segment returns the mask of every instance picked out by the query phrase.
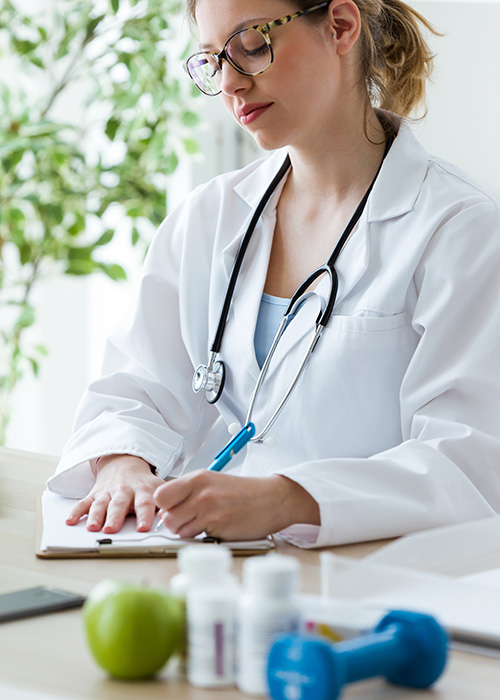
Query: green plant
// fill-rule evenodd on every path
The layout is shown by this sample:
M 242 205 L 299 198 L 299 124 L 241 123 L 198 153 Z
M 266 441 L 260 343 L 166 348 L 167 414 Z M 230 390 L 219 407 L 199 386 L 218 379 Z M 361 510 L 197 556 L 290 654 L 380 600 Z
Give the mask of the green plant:
M 195 94 L 188 82 L 177 77 L 182 48 L 177 37 L 182 5 L 174 0 L 53 0 L 50 13 L 45 7 L 26 15 L 9 0 L 0 0 L 0 95 L 2 107 L 0 119 L 0 445 L 5 441 L 11 393 L 28 366 L 36 373 L 46 348 L 28 343 L 26 331 L 37 321 L 32 291 L 44 277 L 63 274 L 86 275 L 100 272 L 117 281 L 127 276 L 121 265 L 104 261 L 101 252 L 118 234 L 143 254 L 153 229 L 165 217 L 166 179 L 175 171 L 182 153 L 194 154 L 198 148 L 191 132 L 199 120 L 193 105 Z M 118 209 L 123 219 L 117 234 L 109 222 L 116 219 Z

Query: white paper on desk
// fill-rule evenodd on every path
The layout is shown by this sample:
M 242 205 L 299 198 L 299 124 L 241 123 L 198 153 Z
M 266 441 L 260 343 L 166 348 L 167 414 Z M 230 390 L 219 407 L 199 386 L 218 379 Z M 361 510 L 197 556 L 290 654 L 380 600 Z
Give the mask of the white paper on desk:
M 413 569 L 456 576 L 462 576 L 500 567 L 500 515 L 487 518 L 469 521 L 449 526 L 436 528 L 404 536 L 368 555 L 365 560 L 375 563 L 407 567 Z
M 127 518 L 122 528 L 118 534 L 108 535 L 101 532 L 89 532 L 86 527 L 86 521 L 82 520 L 76 526 L 69 526 L 64 523 L 75 502 L 49 491 L 45 491 L 42 496 L 43 529 L 40 550 L 45 551 L 49 550 L 53 551 L 60 550 L 64 551 L 83 550 L 91 551 L 96 549 L 96 543 L 98 539 L 111 538 L 115 541 L 126 539 L 138 541 L 148 533 L 138 533 L 135 527 L 135 518 Z M 164 529 L 161 538 L 154 538 L 156 544 L 161 544 L 170 539 L 180 539 L 176 535 Z M 148 543 L 154 541 L 148 539 Z
M 91 532 L 87 530 L 85 520 L 74 526 L 67 526 L 65 521 L 75 502 L 47 490 L 42 494 L 43 527 L 40 548 L 41 552 L 88 552 L 103 551 L 103 547 L 110 546 L 109 552 L 128 550 L 136 550 L 152 551 L 156 548 L 163 548 L 166 552 L 174 550 L 185 544 L 191 544 L 196 540 L 201 541 L 202 537 L 191 539 L 183 539 L 163 527 L 157 534 L 153 532 L 145 533 L 137 532 L 135 516 L 128 517 L 118 534 L 108 534 L 101 532 Z M 273 547 L 273 542 L 269 539 L 255 541 L 226 543 L 229 547 L 241 550 L 248 549 L 260 549 L 265 550 Z M 100 546 L 98 540 L 111 539 L 113 544 Z
M 500 607 L 498 590 L 466 582 L 457 578 L 371 562 L 367 558 L 356 560 L 327 553 L 322 553 L 322 566 L 329 564 L 330 596 L 336 600 L 347 600 L 367 607 L 386 610 L 391 609 L 407 609 L 434 615 L 456 640 L 489 646 L 500 649 Z
M 498 568 L 461 577 L 461 581 L 472 584 L 490 587 L 496 589 L 500 596 L 500 568 Z

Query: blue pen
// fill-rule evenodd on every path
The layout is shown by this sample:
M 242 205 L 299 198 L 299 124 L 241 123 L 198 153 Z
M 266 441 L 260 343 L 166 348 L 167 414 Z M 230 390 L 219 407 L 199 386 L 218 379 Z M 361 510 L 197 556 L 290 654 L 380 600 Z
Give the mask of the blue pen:
M 212 463 L 207 469 L 213 471 L 221 471 L 237 452 L 239 452 L 251 439 L 255 434 L 255 426 L 251 421 L 245 425 L 227 445 L 217 454 Z
M 206 469 L 212 471 L 221 471 L 228 463 L 236 453 L 240 451 L 251 439 L 255 434 L 255 426 L 252 422 L 248 422 L 224 448 L 217 454 L 212 464 Z M 164 526 L 163 520 L 160 520 L 155 529 L 155 533 Z

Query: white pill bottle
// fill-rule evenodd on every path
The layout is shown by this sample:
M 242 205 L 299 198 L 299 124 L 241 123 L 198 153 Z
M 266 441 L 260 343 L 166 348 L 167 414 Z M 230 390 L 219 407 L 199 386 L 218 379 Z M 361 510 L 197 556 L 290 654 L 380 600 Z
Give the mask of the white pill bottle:
M 181 571 L 177 579 L 171 581 L 171 591 L 180 597 L 183 593 L 186 600 L 187 630 L 187 680 L 193 685 L 205 688 L 214 688 L 235 685 L 235 619 L 237 598 L 240 590 L 237 580 L 231 573 L 232 555 L 229 549 L 221 545 L 200 544 L 186 547 L 186 551 L 179 551 L 179 567 Z
M 236 618 L 237 622 L 237 661 L 236 682 L 242 692 L 252 695 L 264 695 L 268 693 L 267 676 L 267 658 L 275 634 L 297 631 L 299 626 L 299 608 L 296 597 L 299 586 L 299 561 L 293 557 L 275 554 L 247 559 L 243 566 L 243 592 L 238 601 Z

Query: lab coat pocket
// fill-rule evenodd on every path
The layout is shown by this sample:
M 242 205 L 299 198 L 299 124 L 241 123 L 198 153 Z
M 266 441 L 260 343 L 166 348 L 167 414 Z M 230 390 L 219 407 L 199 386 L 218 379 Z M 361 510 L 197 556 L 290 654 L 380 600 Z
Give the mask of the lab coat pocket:
M 401 441 L 401 385 L 418 342 L 418 337 L 411 325 L 411 320 L 407 311 L 388 316 L 361 315 L 351 316 L 332 315 L 308 367 L 301 409 L 307 415 L 321 417 L 319 430 L 311 429 L 318 443 L 323 442 L 324 454 L 332 450 L 332 436 L 335 455 L 342 456 L 363 457 L 391 447 Z
M 376 315 L 371 312 L 364 312 L 358 315 L 344 315 L 332 314 L 327 329 L 334 332 L 363 332 L 367 333 L 372 332 L 384 332 L 396 330 L 410 325 L 410 318 L 408 312 L 404 311 L 399 313 L 391 315 Z

